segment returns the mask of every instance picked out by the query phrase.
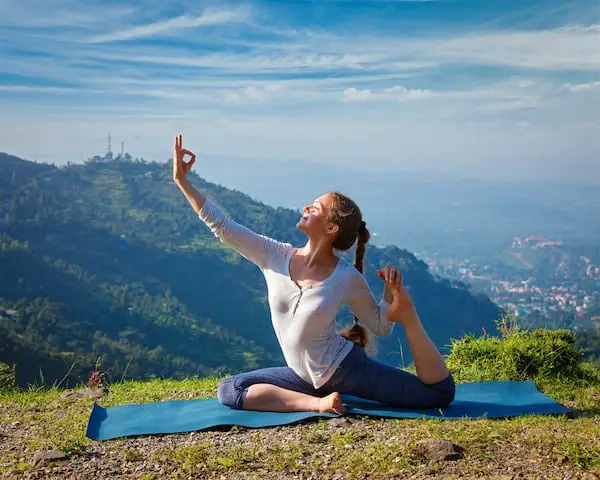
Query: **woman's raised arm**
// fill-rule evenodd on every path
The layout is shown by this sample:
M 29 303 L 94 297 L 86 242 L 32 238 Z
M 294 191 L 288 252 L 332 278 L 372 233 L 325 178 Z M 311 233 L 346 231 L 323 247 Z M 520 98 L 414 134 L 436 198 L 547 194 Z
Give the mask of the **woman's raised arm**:
M 289 245 L 263 235 L 258 234 L 229 218 L 212 202 L 194 187 L 186 176 L 195 161 L 195 155 L 182 147 L 182 136 L 178 135 L 175 139 L 175 144 L 173 160 L 173 180 L 183 193 L 196 213 L 200 217 L 213 233 L 217 237 L 225 244 L 253 263 L 264 269 L 268 267 L 270 259 L 275 255 L 284 251 Z M 191 156 L 191 160 L 187 163 L 183 159 L 186 154 Z

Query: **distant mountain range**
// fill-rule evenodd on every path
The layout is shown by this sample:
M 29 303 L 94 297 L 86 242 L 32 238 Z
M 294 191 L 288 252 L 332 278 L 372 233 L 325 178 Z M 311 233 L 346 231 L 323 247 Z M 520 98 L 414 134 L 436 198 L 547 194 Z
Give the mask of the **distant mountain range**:
M 126 160 L 96 161 L 59 167 L 27 161 L 7 154 L 0 154 L 0 362 L 17 365 L 17 380 L 22 385 L 33 382 L 72 384 L 85 379 L 98 360 L 112 378 L 186 377 L 192 375 L 217 375 L 284 363 L 271 325 L 266 300 L 266 286 L 258 268 L 221 244 L 201 222 L 171 180 L 171 164 Z M 401 268 L 427 330 L 444 352 L 452 339 L 468 333 L 495 332 L 495 320 L 503 313 L 488 297 L 470 292 L 466 286 L 433 276 L 425 263 L 406 250 L 394 246 L 368 247 L 364 272 L 375 295 L 380 298 L 383 283 L 373 275 L 376 269 L 389 263 Z M 306 238 L 295 227 L 299 213 L 289 208 L 271 207 L 241 192 L 211 183 L 191 172 L 191 181 L 234 219 L 256 231 L 300 246 Z M 400 325 L 391 337 L 378 340 L 379 359 L 393 365 L 412 361 Z M 339 316 L 340 329 L 353 318 L 346 306 Z

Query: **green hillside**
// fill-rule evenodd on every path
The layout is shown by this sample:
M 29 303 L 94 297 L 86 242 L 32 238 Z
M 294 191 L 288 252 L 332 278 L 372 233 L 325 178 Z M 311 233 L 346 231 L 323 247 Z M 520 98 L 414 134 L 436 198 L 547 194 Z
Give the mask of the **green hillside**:
M 17 365 L 18 384 L 63 382 L 67 387 L 82 380 L 99 359 L 111 376 L 143 379 L 155 376 L 182 378 L 191 374 L 213 375 L 284 363 L 270 323 L 265 284 L 259 269 L 221 244 L 199 220 L 171 180 L 171 163 L 150 163 L 142 161 L 90 161 L 85 164 L 54 167 L 0 153 L 0 361 Z M 375 295 L 381 296 L 382 284 L 374 275 L 375 269 L 390 263 L 401 268 L 424 323 L 436 343 L 442 348 L 465 333 L 493 332 L 501 310 L 486 297 L 431 275 L 425 263 L 400 247 L 368 248 L 364 270 Z M 299 212 L 266 206 L 237 191 L 212 184 L 192 173 L 191 181 L 235 219 L 258 232 L 299 245 L 305 238 L 294 228 Z M 392 336 L 379 342 L 379 358 L 391 364 L 411 361 L 400 327 Z M 351 314 L 346 308 L 339 317 L 340 328 L 352 320 Z

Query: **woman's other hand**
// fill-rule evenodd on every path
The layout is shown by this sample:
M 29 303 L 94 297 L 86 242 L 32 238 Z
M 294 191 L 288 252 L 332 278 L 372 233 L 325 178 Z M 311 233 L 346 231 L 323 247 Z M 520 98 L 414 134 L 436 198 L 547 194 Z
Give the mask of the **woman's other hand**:
M 376 271 L 376 275 L 385 282 L 384 298 L 390 305 L 388 308 L 388 320 L 398 322 L 405 323 L 410 318 L 416 315 L 413 302 L 408 292 L 404 287 L 401 272 L 396 268 L 392 266 L 387 266 L 382 269 Z

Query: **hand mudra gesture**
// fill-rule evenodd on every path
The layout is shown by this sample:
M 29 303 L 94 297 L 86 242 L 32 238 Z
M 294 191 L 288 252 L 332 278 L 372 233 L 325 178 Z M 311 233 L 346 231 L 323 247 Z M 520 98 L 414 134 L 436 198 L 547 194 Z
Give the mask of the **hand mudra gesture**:
M 400 271 L 396 268 L 388 265 L 383 268 L 376 271 L 376 275 L 385 282 L 386 285 L 394 291 L 400 290 L 403 288 L 402 279 L 402 275 Z
M 183 179 L 191 169 L 194 163 L 196 158 L 195 154 L 188 150 L 183 148 L 182 143 L 183 141 L 181 133 L 175 137 L 173 160 L 173 180 L 177 181 Z M 187 153 L 191 158 L 188 162 L 184 161 L 184 158 Z
M 410 318 L 410 312 L 414 312 L 414 304 L 408 292 L 403 285 L 402 273 L 396 268 L 392 266 L 387 266 L 376 271 L 376 275 L 383 280 L 385 284 L 391 291 L 393 299 L 388 309 L 388 318 L 392 318 L 396 321 L 405 324 L 407 318 Z

